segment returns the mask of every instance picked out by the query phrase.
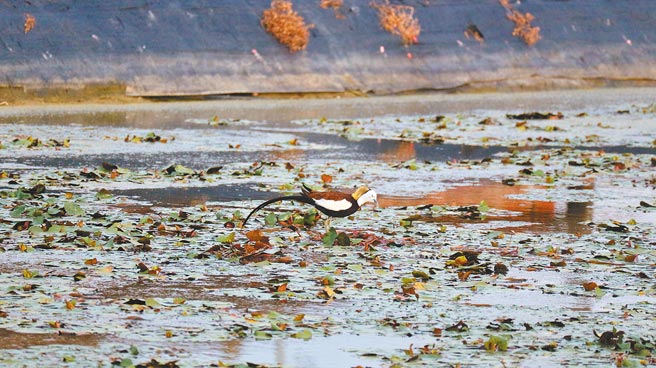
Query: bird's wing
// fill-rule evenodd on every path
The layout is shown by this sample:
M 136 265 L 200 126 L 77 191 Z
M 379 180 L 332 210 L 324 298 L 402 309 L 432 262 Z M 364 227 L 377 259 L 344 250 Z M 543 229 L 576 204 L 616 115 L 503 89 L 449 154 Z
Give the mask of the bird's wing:
M 312 192 L 308 193 L 308 196 L 316 201 L 316 200 L 320 200 L 339 201 L 346 199 L 347 200 L 352 196 L 346 193 L 333 191 L 327 192 Z
M 314 200 L 315 204 L 328 210 L 334 212 L 342 211 L 346 210 L 350 208 L 356 203 L 350 194 L 339 192 L 312 192 L 308 194 L 310 198 Z

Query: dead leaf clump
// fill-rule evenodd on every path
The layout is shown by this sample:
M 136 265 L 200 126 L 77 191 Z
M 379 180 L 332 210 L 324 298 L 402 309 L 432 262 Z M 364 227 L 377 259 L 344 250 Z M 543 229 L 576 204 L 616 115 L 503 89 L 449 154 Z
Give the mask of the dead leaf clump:
M 35 27 L 36 23 L 36 18 L 32 15 L 28 13 L 23 14 L 25 18 L 24 25 L 24 33 L 26 34 L 28 33 Z
M 265 30 L 276 38 L 279 42 L 288 47 L 291 52 L 294 52 L 305 49 L 309 41 L 309 29 L 311 26 L 306 25 L 303 17 L 293 10 L 291 1 L 283 0 L 272 0 L 271 7 L 263 12 L 261 23 Z
M 320 5 L 321 8 L 325 9 L 332 8 L 337 19 L 344 19 L 346 18 L 344 14 L 342 14 L 341 9 L 343 5 L 343 0 L 321 0 Z
M 520 37 L 528 46 L 531 46 L 538 42 L 541 38 L 539 34 L 540 28 L 531 25 L 531 22 L 535 19 L 533 15 L 527 12 L 523 14 L 515 9 L 510 5 L 508 0 L 499 0 L 500 4 L 507 10 L 507 18 L 512 21 L 515 25 L 512 35 L 516 37 Z
M 371 6 L 377 10 L 381 27 L 388 32 L 400 37 L 404 45 L 414 44 L 418 43 L 418 39 L 421 29 L 419 22 L 414 16 L 414 7 L 406 5 L 391 5 L 388 0 L 386 0 L 384 4 L 379 4 L 376 2 L 372 2 Z
M 485 39 L 483 34 L 478 27 L 474 24 L 469 24 L 464 32 L 465 37 L 468 39 L 473 39 L 477 41 L 481 44 L 485 42 Z
M 321 0 L 320 5 L 321 8 L 325 9 L 329 8 L 338 9 L 343 5 L 343 0 Z

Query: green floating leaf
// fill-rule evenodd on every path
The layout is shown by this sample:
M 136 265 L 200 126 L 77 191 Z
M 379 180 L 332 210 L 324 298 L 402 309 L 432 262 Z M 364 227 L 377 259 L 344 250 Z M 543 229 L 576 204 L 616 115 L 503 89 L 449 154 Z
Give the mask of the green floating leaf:
M 425 272 L 420 270 L 413 270 L 412 273 L 413 277 L 422 279 L 423 282 L 427 281 L 432 278 Z
M 39 225 L 32 225 L 34 226 L 30 226 L 28 229 L 29 232 L 34 235 L 34 234 L 38 234 L 43 233 L 43 230 L 41 226 Z
M 18 188 L 14 194 L 16 198 L 16 199 L 21 200 L 27 199 L 32 197 L 32 194 L 25 192 L 23 188 Z
M 195 174 L 194 170 L 178 164 L 174 164 L 162 170 L 166 175 L 176 176 L 180 176 L 191 175 Z
M 332 246 L 337 238 L 337 233 L 336 231 L 332 226 L 329 231 L 326 233 L 322 239 L 323 244 L 326 246 Z
M 412 284 L 417 281 L 416 280 L 414 277 L 402 277 L 401 280 L 402 283 L 405 284 Z
M 273 213 L 269 213 L 265 218 L 265 224 L 268 226 L 274 226 L 277 222 L 277 218 L 275 214 Z
M 413 226 L 412 221 L 407 219 L 401 219 L 399 223 L 401 227 L 408 228 Z
M 418 169 L 418 166 L 415 159 L 411 159 L 403 164 L 403 168 L 404 167 L 410 170 L 414 170 L 413 171 Z
M 444 206 L 434 205 L 431 208 L 430 206 L 430 211 L 435 212 L 441 212 L 445 211 L 445 207 Z
M 346 233 L 342 232 L 337 235 L 336 240 L 338 246 L 349 246 L 351 243 L 350 239 Z
M 364 269 L 363 268 L 362 264 L 349 264 L 346 268 L 355 271 L 360 272 Z
M 294 216 L 293 223 L 296 225 L 304 225 L 305 223 L 305 221 L 304 216 Z
M 60 209 L 55 207 L 51 207 L 45 212 L 49 215 L 52 216 L 60 214 Z
M 82 216 L 86 213 L 85 212 L 80 206 L 73 202 L 65 202 L 64 205 L 64 209 L 67 215 L 72 216 Z
M 136 355 L 135 356 L 139 354 L 139 350 L 138 349 L 135 345 L 131 345 L 129 349 L 129 351 L 132 355 Z
M 103 188 L 98 191 L 95 196 L 97 200 L 103 200 L 108 199 L 113 197 L 113 194 L 108 190 Z
M 482 213 L 487 212 L 488 212 L 490 208 L 486 202 L 485 201 L 481 201 L 478 207 L 478 211 Z
M 231 233 L 218 237 L 217 240 L 218 242 L 226 244 L 230 244 L 230 243 L 234 242 L 235 237 L 235 233 L 233 232 L 229 232 Z
M 507 351 L 509 337 L 505 337 L 497 335 L 492 335 L 484 344 L 485 349 L 488 351 Z
M 158 307 L 162 305 L 158 302 L 158 301 L 153 298 L 147 298 L 145 301 L 145 305 L 149 307 Z
M 312 338 L 312 334 L 311 330 L 307 329 L 305 329 L 291 335 L 291 337 L 304 340 L 310 340 Z
M 10 212 L 10 216 L 15 218 L 16 217 L 20 217 L 25 210 L 26 206 L 24 205 L 18 205 Z
M 273 337 L 272 334 L 266 331 L 262 330 L 259 330 L 254 332 L 254 337 L 257 339 L 270 339 Z

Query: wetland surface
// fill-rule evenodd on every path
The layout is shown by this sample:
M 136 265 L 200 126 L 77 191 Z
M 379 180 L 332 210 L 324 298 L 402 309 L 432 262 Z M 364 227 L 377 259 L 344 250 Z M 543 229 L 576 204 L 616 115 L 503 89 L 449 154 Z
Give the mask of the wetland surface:
M 611 90 L 475 95 L 424 95 L 322 100 L 227 100 L 126 105 L 3 107 L 0 111 L 0 362 L 3 366 L 246 366 L 281 367 L 586 366 L 640 366 L 654 364 L 656 299 L 656 89 Z M 379 192 L 379 208 L 365 207 L 350 218 L 334 220 L 330 232 L 323 230 L 324 218 L 308 206 L 286 202 L 273 205 L 255 215 L 244 230 L 239 221 L 262 200 L 299 191 L 303 183 L 317 190 L 351 191 L 364 184 Z

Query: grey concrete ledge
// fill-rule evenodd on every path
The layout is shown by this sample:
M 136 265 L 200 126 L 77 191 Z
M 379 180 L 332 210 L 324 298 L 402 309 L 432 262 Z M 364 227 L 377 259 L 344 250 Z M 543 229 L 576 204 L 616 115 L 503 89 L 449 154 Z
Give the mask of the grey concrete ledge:
M 402 2 L 413 6 L 422 27 L 419 44 L 405 47 L 398 38 L 382 30 L 369 0 L 345 0 L 342 9 L 345 19 L 337 19 L 333 11 L 319 8 L 319 1 L 295 1 L 295 9 L 313 26 L 307 50 L 292 54 L 263 30 L 259 22 L 263 10 L 269 7 L 269 0 L 148 1 L 144 0 L 90 1 L 35 0 L 28 2 L 5 2 L 0 5 L 0 65 L 1 85 L 26 89 L 81 88 L 91 85 L 121 85 L 129 96 L 175 96 L 262 93 L 329 92 L 357 91 L 381 94 L 417 90 L 450 90 L 467 87 L 497 89 L 573 88 L 615 84 L 656 85 L 656 8 L 652 0 L 534 0 L 513 4 L 518 11 L 535 15 L 533 24 L 540 27 L 542 39 L 531 48 L 512 35 L 513 24 L 506 19 L 506 10 L 495 0 L 409 0 Z M 484 44 L 466 38 L 463 33 L 469 24 L 475 24 L 485 36 Z M 37 22 L 31 32 L 24 32 L 25 14 L 31 14 Z

